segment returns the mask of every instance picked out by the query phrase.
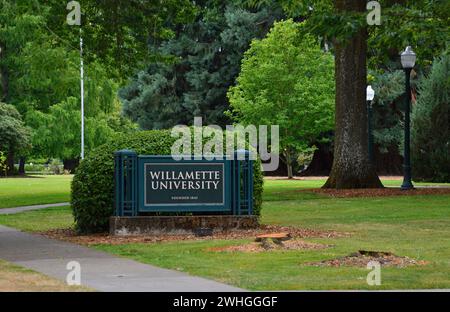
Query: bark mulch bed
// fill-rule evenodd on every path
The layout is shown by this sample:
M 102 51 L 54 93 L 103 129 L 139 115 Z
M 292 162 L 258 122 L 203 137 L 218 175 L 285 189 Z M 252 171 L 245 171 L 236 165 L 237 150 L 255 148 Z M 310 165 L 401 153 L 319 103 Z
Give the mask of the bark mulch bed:
M 300 239 L 292 239 L 285 242 L 281 245 L 274 244 L 270 244 L 270 247 L 264 247 L 261 243 L 255 242 L 250 243 L 241 245 L 228 246 L 224 247 L 218 247 L 208 248 L 208 251 L 221 252 L 262 252 L 276 250 L 314 250 L 327 248 L 332 246 L 327 245 L 309 242 L 304 241 Z
M 420 261 L 412 259 L 408 257 L 403 257 L 397 256 L 389 252 L 367 251 L 361 250 L 348 256 L 334 259 L 321 261 L 319 262 L 307 263 L 307 265 L 314 266 L 321 266 L 336 267 L 347 266 L 366 267 L 370 261 L 374 261 L 379 262 L 381 266 L 390 267 L 396 267 L 401 268 L 414 265 L 425 265 L 429 263 L 426 261 Z
M 111 236 L 107 234 L 78 235 L 73 229 L 60 229 L 47 231 L 37 233 L 44 236 L 52 238 L 84 245 L 107 244 L 116 245 L 134 243 L 154 243 L 174 241 L 197 240 L 208 240 L 219 239 L 223 240 L 244 239 L 255 239 L 258 235 L 277 232 L 288 232 L 293 239 L 306 238 L 330 238 L 349 237 L 351 233 L 331 231 L 322 231 L 302 228 L 268 225 L 262 225 L 260 228 L 251 230 L 239 230 L 213 233 L 213 235 L 204 237 L 199 237 L 192 234 L 185 235 L 165 234 L 138 236 Z
M 317 188 L 318 189 L 299 190 L 302 192 L 312 192 L 338 198 L 359 197 L 376 197 L 399 196 L 424 195 L 439 195 L 450 194 L 450 187 L 442 187 L 438 188 L 434 187 L 426 187 L 422 188 L 418 188 L 411 190 L 402 190 L 398 188 L 367 189 L 343 189 L 339 190 L 335 189 L 323 189 Z

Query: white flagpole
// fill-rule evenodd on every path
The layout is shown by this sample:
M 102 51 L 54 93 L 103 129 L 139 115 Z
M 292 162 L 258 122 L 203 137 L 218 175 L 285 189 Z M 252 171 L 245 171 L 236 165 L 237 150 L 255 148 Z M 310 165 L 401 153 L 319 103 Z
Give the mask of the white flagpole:
M 80 158 L 84 159 L 85 154 L 84 133 L 84 75 L 83 52 L 83 44 L 81 22 L 81 9 L 79 1 L 70 1 L 65 8 L 70 11 L 67 16 L 66 20 L 69 26 L 77 25 L 81 28 L 79 29 L 80 33 L 80 73 L 81 111 L 81 151 Z
M 81 26 L 80 27 L 80 74 L 81 94 L 81 159 L 84 159 L 84 73 L 83 54 L 83 41 L 82 37 Z

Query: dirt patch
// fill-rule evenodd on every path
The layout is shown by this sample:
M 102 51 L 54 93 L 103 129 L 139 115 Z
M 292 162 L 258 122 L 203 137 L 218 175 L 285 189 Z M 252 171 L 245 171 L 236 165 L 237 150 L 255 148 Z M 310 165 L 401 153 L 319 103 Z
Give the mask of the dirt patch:
M 367 251 L 361 250 L 348 256 L 329 260 L 325 260 L 320 262 L 309 263 L 306 265 L 317 266 L 325 266 L 336 267 L 347 266 L 366 267 L 370 261 L 374 261 L 379 262 L 381 266 L 390 267 L 398 267 L 400 268 L 415 265 L 425 265 L 429 263 L 426 261 L 420 261 L 407 257 L 397 256 L 389 252 Z
M 349 237 L 351 233 L 338 232 L 334 231 L 323 231 L 301 228 L 270 225 L 263 225 L 259 228 L 250 230 L 238 230 L 219 232 L 214 232 L 212 236 L 198 237 L 193 234 L 185 235 L 174 235 L 166 234 L 139 236 L 111 236 L 107 234 L 79 235 L 72 229 L 60 229 L 47 231 L 37 233 L 47 237 L 89 246 L 89 245 L 104 244 L 116 245 L 134 243 L 154 243 L 175 241 L 196 240 L 208 240 L 219 239 L 223 240 L 244 239 L 255 239 L 258 235 L 277 232 L 288 232 L 293 239 L 308 238 L 330 238 Z
M 402 190 L 398 188 L 367 189 L 344 189 L 340 190 L 334 189 L 318 189 L 300 190 L 300 192 L 312 192 L 329 196 L 330 197 L 340 198 L 357 197 L 376 197 L 399 196 L 426 195 L 439 195 L 450 194 L 450 187 L 425 187 L 423 188 L 417 188 L 410 190 Z
M 0 292 L 65 292 L 92 291 L 91 289 L 81 286 L 67 286 L 64 282 L 48 277 L 44 275 L 9 263 L 4 261 L 0 260 Z
M 262 252 L 276 250 L 301 250 L 308 249 L 306 250 L 322 249 L 330 247 L 330 245 L 319 244 L 317 243 L 308 242 L 298 239 L 292 239 L 285 242 L 281 245 L 275 244 L 270 244 L 270 247 L 266 247 L 258 242 L 254 242 L 246 244 L 222 247 L 207 248 L 208 251 L 221 252 Z

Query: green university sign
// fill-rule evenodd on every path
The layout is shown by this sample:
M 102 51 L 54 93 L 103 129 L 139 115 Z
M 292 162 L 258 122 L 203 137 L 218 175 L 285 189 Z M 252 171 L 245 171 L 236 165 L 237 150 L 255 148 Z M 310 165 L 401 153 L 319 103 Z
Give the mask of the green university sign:
M 133 151 L 123 150 L 115 153 L 115 208 L 117 216 L 136 216 L 151 213 L 188 212 L 205 214 L 212 213 L 232 214 L 237 215 L 252 215 L 253 203 L 253 163 L 249 158 L 246 150 L 244 160 L 230 159 L 215 159 L 211 160 L 205 159 L 175 160 L 170 156 L 137 155 Z

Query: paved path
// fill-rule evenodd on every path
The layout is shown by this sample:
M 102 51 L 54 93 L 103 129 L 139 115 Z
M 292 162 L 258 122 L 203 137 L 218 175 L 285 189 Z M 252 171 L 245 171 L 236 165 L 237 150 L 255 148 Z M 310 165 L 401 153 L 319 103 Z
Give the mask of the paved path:
M 3 214 L 14 214 L 27 211 L 34 210 L 56 207 L 69 206 L 70 204 L 69 202 L 65 202 L 63 203 L 47 204 L 39 205 L 25 206 L 10 208 L 0 208 L 0 215 Z
M 164 269 L 123 258 L 118 257 L 86 247 L 51 239 L 38 235 L 30 234 L 0 225 L 0 258 L 24 267 L 29 268 L 55 278 L 65 281 L 68 271 L 66 267 L 67 263 L 74 260 L 79 262 L 81 266 L 81 284 L 102 291 L 170 291 L 174 292 L 185 291 L 205 292 L 216 291 L 224 292 L 229 291 L 241 291 L 241 289 L 203 278 L 191 276 L 180 272 Z

